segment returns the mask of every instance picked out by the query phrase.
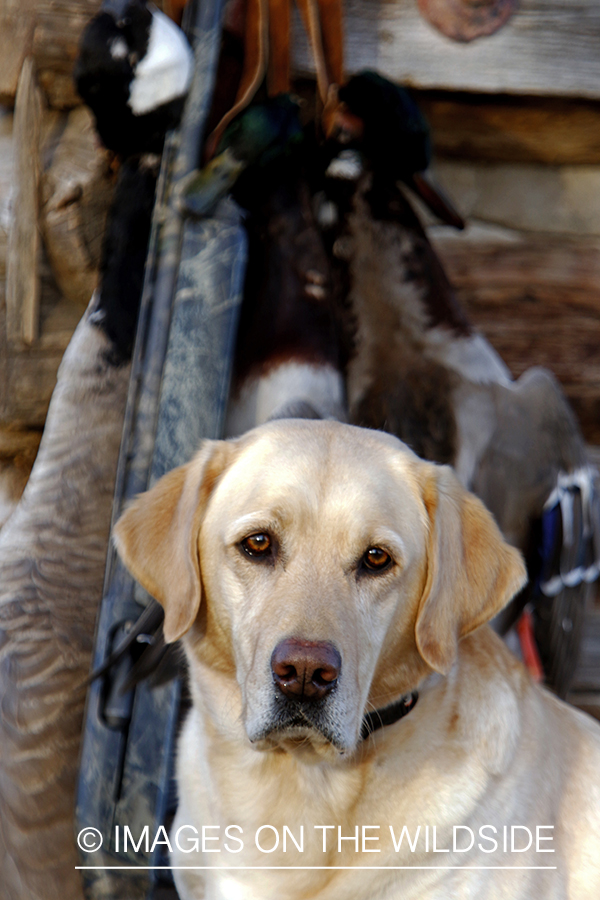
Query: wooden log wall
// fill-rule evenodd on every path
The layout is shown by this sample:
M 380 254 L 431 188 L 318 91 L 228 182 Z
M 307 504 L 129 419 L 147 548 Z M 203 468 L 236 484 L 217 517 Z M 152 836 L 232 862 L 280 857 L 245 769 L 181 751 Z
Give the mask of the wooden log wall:
M 92 118 L 88 110 L 82 107 L 67 113 L 45 112 L 41 126 L 39 206 L 33 228 L 26 228 L 26 237 L 34 231 L 39 240 L 26 242 L 18 238 L 24 228 L 20 217 L 25 216 L 25 225 L 31 224 L 30 205 L 23 212 L 15 199 L 15 173 L 21 164 L 31 163 L 31 155 L 17 153 L 18 137 L 10 127 L 11 115 L 4 113 L 4 139 L 0 133 L 0 214 L 4 208 L 5 231 L 0 230 L 0 426 L 11 424 L 38 428 L 43 425 L 62 355 L 96 285 L 102 236 L 114 181 L 107 153 L 97 146 Z M 21 332 L 10 284 L 20 288 L 19 297 L 32 282 L 40 300 L 35 319 L 40 331 L 27 340 Z
M 0 102 L 12 104 L 23 63 L 28 54 L 33 57 L 38 74 L 39 82 L 51 105 L 56 108 L 69 108 L 79 103 L 72 84 L 71 71 L 76 56 L 79 36 L 86 23 L 98 10 L 101 0 L 0 0 Z
M 551 369 L 559 379 L 578 416 L 588 443 L 600 444 L 600 240 L 584 237 L 562 236 L 501 231 L 471 226 L 463 237 L 456 238 L 437 228 L 433 232 L 434 243 L 469 317 L 491 342 L 516 378 L 533 365 L 541 365 Z
M 600 102 L 559 98 L 497 97 L 426 91 L 415 94 L 431 124 L 436 155 L 435 173 L 470 223 L 465 233 L 459 235 L 444 227 L 431 226 L 431 234 L 468 314 L 501 354 L 516 378 L 531 365 L 544 365 L 556 373 L 574 407 L 588 443 L 600 444 L 600 183 Z
M 575 98 L 518 96 L 505 94 L 491 96 L 460 92 L 419 90 L 415 92 L 420 106 L 432 127 L 437 155 L 442 158 L 497 163 L 542 163 L 548 165 L 600 165 L 600 101 Z
M 99 8 L 101 0 L 0 0 L 0 105 L 0 164 L 0 524 L 23 485 L 32 464 L 62 355 L 96 284 L 102 237 L 114 179 L 108 154 L 99 146 L 91 115 L 73 90 L 72 70 L 82 29 Z
M 391 78 L 413 87 L 482 93 L 599 98 L 600 94 L 600 5 L 597 0 L 522 0 L 513 16 L 496 34 L 466 44 L 453 41 L 443 35 L 424 19 L 415 0 L 346 0 L 346 64 L 349 74 L 365 68 L 376 69 Z M 295 66 L 298 74 L 315 73 L 298 15 L 294 30 Z

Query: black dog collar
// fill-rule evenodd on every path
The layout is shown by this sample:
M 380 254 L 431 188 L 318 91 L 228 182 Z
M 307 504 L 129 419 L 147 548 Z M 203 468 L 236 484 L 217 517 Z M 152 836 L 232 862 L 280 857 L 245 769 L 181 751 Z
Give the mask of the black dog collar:
M 382 727 L 393 724 L 405 716 L 413 709 L 417 702 L 418 698 L 418 693 L 414 690 L 412 693 L 405 695 L 393 703 L 383 708 L 374 710 L 367 713 L 363 718 L 361 733 L 361 739 L 364 740 L 374 732 Z

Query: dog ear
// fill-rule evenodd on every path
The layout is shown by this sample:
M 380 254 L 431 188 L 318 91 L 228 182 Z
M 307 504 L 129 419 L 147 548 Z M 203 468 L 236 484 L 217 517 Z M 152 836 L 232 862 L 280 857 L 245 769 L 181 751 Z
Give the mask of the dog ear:
M 423 490 L 423 498 L 430 522 L 427 578 L 416 621 L 415 634 L 419 653 L 432 669 L 447 675 L 456 656 L 458 641 L 497 614 L 527 581 L 526 570 L 520 552 L 507 544 L 492 516 L 479 499 L 465 490 L 449 467 L 425 464 L 426 468 Z
M 198 538 L 208 500 L 218 478 L 227 466 L 233 447 L 226 442 L 206 441 L 191 462 L 175 469 L 164 476 L 148 491 L 138 496 L 119 519 L 113 533 L 117 550 L 125 565 L 136 579 L 165 609 L 164 629 L 166 643 L 174 642 L 190 629 L 198 613 L 201 597 L 201 583 Z

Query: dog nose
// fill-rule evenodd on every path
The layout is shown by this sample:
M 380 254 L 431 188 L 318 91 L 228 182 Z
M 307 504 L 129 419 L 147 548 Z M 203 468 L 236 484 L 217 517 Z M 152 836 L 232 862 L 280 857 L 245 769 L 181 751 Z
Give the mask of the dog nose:
M 286 697 L 293 699 L 319 700 L 326 696 L 335 686 L 341 670 L 341 656 L 331 642 L 311 641 L 290 638 L 278 643 L 271 657 L 271 667 L 275 684 Z

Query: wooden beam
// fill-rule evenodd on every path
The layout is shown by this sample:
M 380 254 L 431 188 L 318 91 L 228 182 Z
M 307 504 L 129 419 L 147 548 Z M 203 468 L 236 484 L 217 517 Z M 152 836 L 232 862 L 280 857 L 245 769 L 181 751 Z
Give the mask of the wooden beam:
M 30 53 L 35 24 L 33 4 L 28 0 L 0 0 L 0 103 L 10 105 L 14 103 L 20 74 L 26 57 Z
M 15 191 L 7 259 L 6 293 L 7 335 L 10 343 L 30 345 L 37 338 L 39 327 L 39 298 L 40 288 L 38 272 L 39 238 L 38 220 L 40 167 L 39 151 L 42 108 L 41 94 L 36 81 L 34 58 L 28 57 L 23 64 L 17 91 L 14 120 L 14 173 Z
M 53 150 L 50 165 L 43 175 L 43 194 L 45 199 L 40 217 L 46 252 L 59 289 L 66 298 L 86 308 L 97 283 L 102 239 L 107 215 L 112 197 L 114 180 L 110 171 L 110 154 L 98 145 L 93 116 L 87 107 L 80 106 L 68 114 L 57 145 Z
M 347 72 L 353 73 L 365 68 L 376 69 L 389 77 L 417 88 L 436 88 L 480 92 L 600 98 L 600 3 L 596 0 L 522 0 L 515 14 L 495 35 L 480 38 L 468 44 L 462 44 L 444 37 L 421 16 L 415 0 L 345 0 L 346 57 Z M 314 70 L 300 24 L 296 18 L 294 34 L 294 63 L 297 74 L 311 74 Z
M 42 306 L 43 332 L 32 347 L 21 345 L 20 349 L 9 347 L 3 356 L 0 343 L 0 426 L 9 426 L 15 428 L 41 428 L 44 424 L 48 407 L 56 382 L 57 372 L 63 355 L 81 316 L 81 307 L 61 297 L 55 289 L 51 292 L 43 277 Z
M 559 379 L 580 421 L 585 438 L 589 443 L 600 444 L 600 294 L 600 240 L 514 233 L 511 237 L 494 237 L 476 229 L 468 229 L 464 236 L 452 237 L 435 230 L 434 244 L 469 316 L 499 353 L 516 378 L 531 366 L 540 365 L 550 368 Z
M 600 102 L 553 98 L 504 96 L 488 97 L 475 94 L 423 91 L 414 94 L 431 127 L 435 154 L 440 157 L 492 162 L 535 162 L 553 165 L 564 164 L 600 165 Z
M 36 25 L 33 37 L 33 53 L 38 69 L 40 86 L 42 87 L 51 106 L 63 109 L 71 107 L 81 102 L 75 91 L 72 75 L 72 70 L 77 54 L 80 35 L 87 23 L 98 12 L 102 0 L 34 0 L 36 9 Z
M 503 226 L 508 229 L 555 234 L 600 236 L 600 167 L 579 165 L 565 166 L 552 166 L 528 163 L 494 163 L 435 159 L 432 172 L 452 199 L 463 217 Z
M 22 455 L 35 458 L 41 440 L 42 432 L 38 429 L 24 429 L 0 425 L 0 458 L 10 458 L 18 455 Z
M 62 108 L 72 107 L 80 102 L 75 92 L 72 79 L 72 69 L 81 32 L 89 20 L 99 9 L 102 0 L 0 0 L 0 102 L 12 104 L 15 98 L 18 80 L 24 59 L 29 55 L 33 56 L 37 65 L 38 81 L 42 87 L 51 106 Z

